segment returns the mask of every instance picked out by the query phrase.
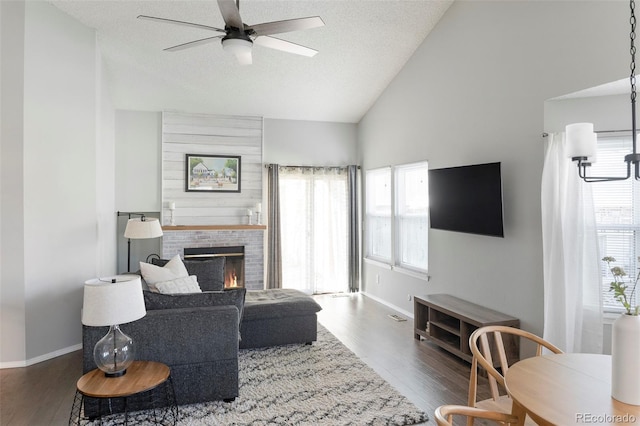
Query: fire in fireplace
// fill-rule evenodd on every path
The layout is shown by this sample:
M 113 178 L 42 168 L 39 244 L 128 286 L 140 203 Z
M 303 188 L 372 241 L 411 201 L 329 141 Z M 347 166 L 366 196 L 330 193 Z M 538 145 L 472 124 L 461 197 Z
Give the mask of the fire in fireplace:
M 184 259 L 204 260 L 216 257 L 225 257 L 225 288 L 244 287 L 244 246 L 221 246 L 223 247 L 184 248 Z

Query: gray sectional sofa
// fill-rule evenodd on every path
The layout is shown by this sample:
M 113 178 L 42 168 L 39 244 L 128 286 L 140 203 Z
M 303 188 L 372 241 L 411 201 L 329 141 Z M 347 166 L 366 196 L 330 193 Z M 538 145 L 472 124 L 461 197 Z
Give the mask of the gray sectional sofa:
M 238 363 L 239 311 L 234 303 L 217 305 L 184 307 L 165 309 L 148 309 L 145 317 L 134 322 L 121 325 L 122 331 L 133 339 L 136 352 L 136 359 L 162 362 L 170 367 L 177 405 L 216 400 L 232 400 L 239 395 Z M 83 326 L 83 374 L 96 368 L 93 358 L 93 349 L 96 343 L 108 331 L 108 327 L 93 327 Z M 127 398 L 128 411 L 147 408 L 146 399 L 135 397 Z M 91 398 L 85 398 L 85 416 L 93 416 L 97 411 L 97 402 Z M 114 401 L 113 412 L 125 411 L 117 405 L 120 401 Z M 198 294 L 204 299 L 207 295 Z
M 294 343 L 310 343 L 316 340 L 317 326 L 317 313 L 321 308 L 314 299 L 297 290 L 281 290 L 247 291 L 243 288 L 222 290 L 223 281 L 224 257 L 205 261 L 183 261 L 189 273 L 197 276 L 203 293 L 168 295 L 143 290 L 147 314 L 142 319 L 120 326 L 123 332 L 133 338 L 136 349 L 136 359 L 162 362 L 170 367 L 177 405 L 216 400 L 230 401 L 239 396 L 238 357 L 239 348 L 253 348 Z M 96 368 L 93 358 L 93 349 L 96 343 L 107 331 L 109 327 L 95 327 L 83 326 L 83 374 Z M 127 399 L 128 412 L 148 408 L 148 400 L 133 396 Z M 94 416 L 97 412 L 97 400 L 85 397 L 85 416 Z M 125 411 L 120 401 L 112 401 L 113 412 Z
M 279 345 L 301 343 L 310 344 L 317 339 L 317 312 L 322 309 L 314 299 L 299 291 L 287 289 L 247 291 L 240 331 L 241 336 L 240 349 L 274 346 Z

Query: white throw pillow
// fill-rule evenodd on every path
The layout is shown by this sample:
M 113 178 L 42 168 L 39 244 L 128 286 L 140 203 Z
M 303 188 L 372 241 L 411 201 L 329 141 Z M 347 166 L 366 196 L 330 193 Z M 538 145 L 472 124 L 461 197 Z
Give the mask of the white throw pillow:
M 140 262 L 140 269 L 142 276 L 150 288 L 152 289 L 160 282 L 171 281 L 180 278 L 184 278 L 189 276 L 188 272 L 179 255 L 176 255 L 162 267 L 148 263 Z
M 155 286 L 159 293 L 166 294 L 200 293 L 202 292 L 200 288 L 195 275 L 190 276 L 162 282 L 156 283 Z

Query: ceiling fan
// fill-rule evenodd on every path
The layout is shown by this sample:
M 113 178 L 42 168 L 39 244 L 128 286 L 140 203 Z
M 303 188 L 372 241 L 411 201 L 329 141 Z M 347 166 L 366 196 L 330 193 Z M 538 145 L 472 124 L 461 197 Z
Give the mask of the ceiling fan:
M 205 44 L 220 39 L 224 50 L 229 52 L 235 56 L 240 64 L 245 65 L 252 63 L 252 47 L 254 43 L 262 46 L 300 55 L 311 57 L 316 54 L 317 50 L 270 36 L 276 34 L 325 26 L 323 20 L 318 16 L 270 22 L 253 25 L 244 24 L 239 12 L 239 0 L 217 0 L 218 5 L 225 23 L 225 28 L 223 29 L 200 24 L 143 15 L 139 15 L 138 18 L 160 22 L 193 27 L 216 32 L 221 34 L 181 44 L 163 50 L 168 51 L 177 51 Z

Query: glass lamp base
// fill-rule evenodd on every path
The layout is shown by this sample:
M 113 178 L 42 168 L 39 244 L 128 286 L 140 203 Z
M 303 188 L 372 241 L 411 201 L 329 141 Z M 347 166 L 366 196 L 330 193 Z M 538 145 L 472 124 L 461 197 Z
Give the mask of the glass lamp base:
M 104 372 L 105 377 L 120 377 L 125 375 L 126 373 L 126 369 L 121 371 L 110 373 L 112 372 Z
M 94 360 L 98 368 L 104 372 L 106 377 L 119 377 L 125 374 L 127 369 L 134 360 L 135 352 L 132 339 L 121 331 L 118 325 L 112 325 L 106 335 L 96 343 L 94 350 Z

